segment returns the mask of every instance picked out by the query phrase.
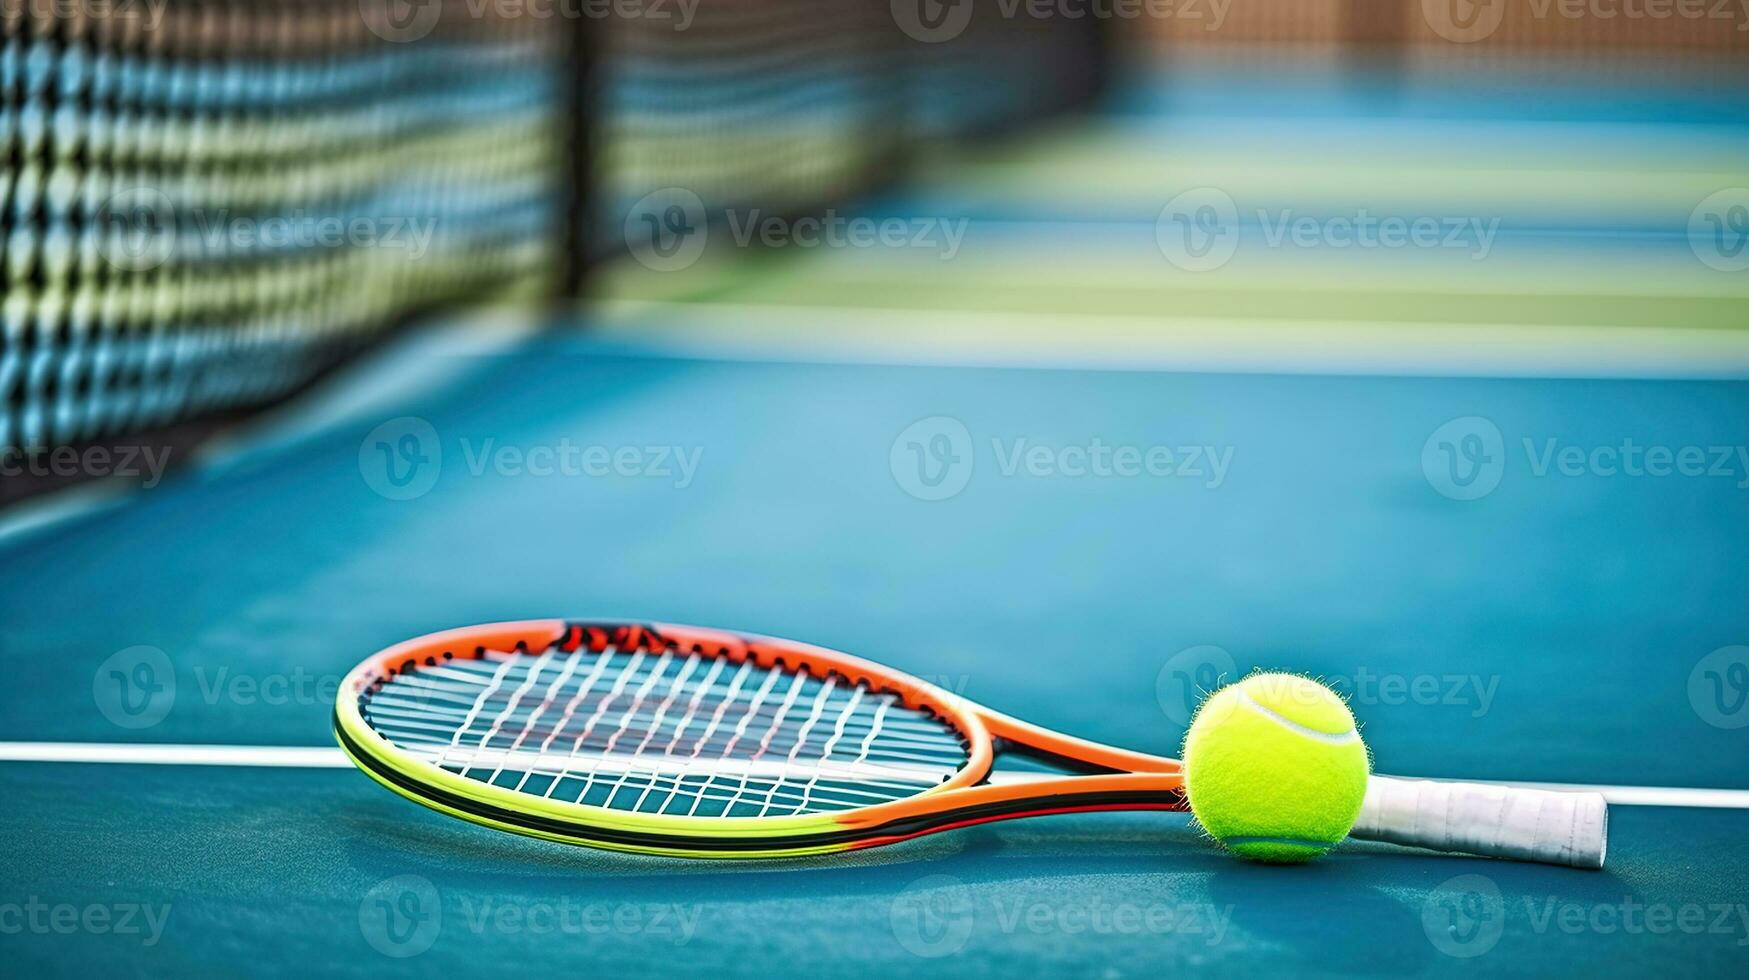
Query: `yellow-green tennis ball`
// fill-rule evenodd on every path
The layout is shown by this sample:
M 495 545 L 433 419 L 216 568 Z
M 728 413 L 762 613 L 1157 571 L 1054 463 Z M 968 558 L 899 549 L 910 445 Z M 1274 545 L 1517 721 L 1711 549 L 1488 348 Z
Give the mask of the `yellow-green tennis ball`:
M 1368 755 L 1346 703 L 1330 689 L 1307 678 L 1284 674 L 1256 674 L 1209 697 L 1198 711 L 1187 734 L 1183 752 L 1186 791 L 1195 817 L 1205 830 L 1235 854 L 1253 860 L 1282 863 L 1300 862 L 1319 856 L 1348 835 L 1364 800 L 1369 771 Z

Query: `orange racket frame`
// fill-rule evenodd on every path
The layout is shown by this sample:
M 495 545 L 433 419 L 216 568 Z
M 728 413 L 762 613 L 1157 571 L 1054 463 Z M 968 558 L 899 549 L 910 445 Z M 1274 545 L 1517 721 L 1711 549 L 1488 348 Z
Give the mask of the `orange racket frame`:
M 471 627 L 429 635 L 396 645 L 369 658 L 346 676 L 336 707 L 333 725 L 340 745 L 365 773 L 399 794 L 443 812 L 498 829 L 575 844 L 629 851 L 697 857 L 778 857 L 866 848 L 990 821 L 1043 814 L 1112 810 L 1186 810 L 1181 767 L 1177 760 L 1120 749 L 1050 731 L 988 709 L 917 678 L 847 654 L 794 641 L 670 624 L 540 620 Z M 963 766 L 938 785 L 904 799 L 836 812 L 755 817 L 701 817 L 629 812 L 518 793 L 448 771 L 405 752 L 371 728 L 360 708 L 372 694 L 400 674 L 488 653 L 600 652 L 608 650 L 675 652 L 848 681 L 893 694 L 908 708 L 934 715 L 964 738 L 967 758 Z M 1019 782 L 990 782 L 997 757 L 1013 753 L 1052 764 L 1073 774 L 1032 773 Z

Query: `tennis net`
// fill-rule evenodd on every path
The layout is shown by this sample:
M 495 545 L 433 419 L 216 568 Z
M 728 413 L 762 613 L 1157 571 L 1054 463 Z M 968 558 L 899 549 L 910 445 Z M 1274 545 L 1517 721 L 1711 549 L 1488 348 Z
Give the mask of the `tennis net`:
M 190 416 L 277 398 L 415 311 L 467 300 L 552 289 L 563 239 L 570 52 L 560 36 L 518 19 L 454 17 L 414 43 L 401 43 L 394 0 L 279 0 L 79 4 L 6 2 L 0 65 L 0 240 L 4 240 L 3 338 L 0 345 L 0 449 L 18 454 L 165 426 Z
M 0 501 L 39 489 L 16 465 L 58 448 L 169 437 L 181 446 L 237 412 L 277 401 L 399 324 L 434 310 L 498 299 L 533 302 L 575 296 L 587 266 L 627 250 L 626 218 L 637 201 L 682 189 L 703 202 L 705 221 L 738 207 L 791 215 L 814 213 L 897 178 L 918 144 L 1008 130 L 1085 99 L 1097 88 L 1104 57 L 1101 22 L 1027 16 L 1027 8 L 950 0 L 756 0 L 0 0 L 0 276 Z
M 688 23 L 661 14 L 613 19 L 602 29 L 596 103 L 599 112 L 597 245 L 605 254 L 620 250 L 638 230 L 625 225 L 654 196 L 661 201 L 684 197 L 706 222 L 744 208 L 788 217 L 810 213 L 898 178 L 921 145 L 998 135 L 1087 102 L 1105 82 L 1107 20 L 1039 15 L 1029 7 L 984 0 L 704 0 Z

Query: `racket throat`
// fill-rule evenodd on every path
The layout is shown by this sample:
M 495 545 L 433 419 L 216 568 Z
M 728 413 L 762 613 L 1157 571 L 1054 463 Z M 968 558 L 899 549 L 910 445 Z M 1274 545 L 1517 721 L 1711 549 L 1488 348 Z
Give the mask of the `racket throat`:
M 1121 774 L 1127 770 L 1100 765 L 1050 751 L 1027 743 L 997 737 L 993 741 L 996 759 L 1022 759 L 1048 768 L 1042 769 L 1024 769 L 992 770 L 986 778 L 987 782 L 1000 785 L 1034 781 L 1067 775 L 1082 776 Z

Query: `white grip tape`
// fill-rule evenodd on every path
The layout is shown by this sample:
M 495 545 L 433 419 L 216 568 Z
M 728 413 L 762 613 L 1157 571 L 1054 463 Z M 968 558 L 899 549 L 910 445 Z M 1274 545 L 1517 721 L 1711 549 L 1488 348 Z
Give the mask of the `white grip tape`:
M 1481 783 L 1446 782 L 1373 776 L 1351 837 L 1446 851 L 1596 869 L 1603 866 L 1606 848 L 1608 806 L 1602 794 L 1508 787 Z

